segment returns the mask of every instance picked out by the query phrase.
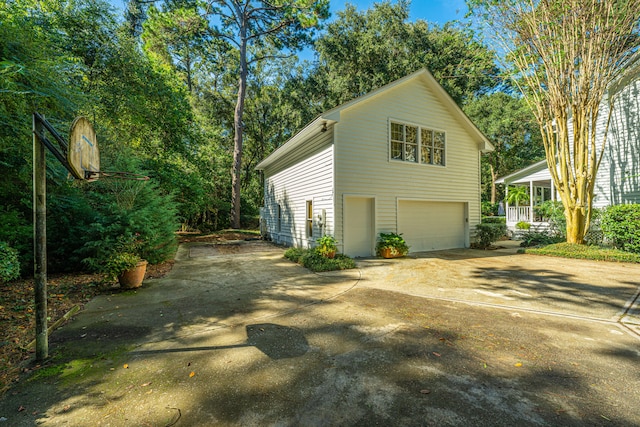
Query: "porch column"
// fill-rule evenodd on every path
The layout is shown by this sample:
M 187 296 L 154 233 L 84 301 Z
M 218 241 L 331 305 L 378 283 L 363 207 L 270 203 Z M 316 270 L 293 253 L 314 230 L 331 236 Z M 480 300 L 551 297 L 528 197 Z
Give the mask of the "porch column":
M 554 203 L 556 200 L 555 187 L 553 179 L 550 180 L 551 190 L 551 199 Z
M 509 185 L 505 180 L 505 212 L 506 222 L 509 222 L 509 208 L 508 197 L 509 189 Z
M 529 218 L 529 222 L 532 223 L 533 221 L 533 214 L 534 196 L 533 181 L 531 180 L 529 181 L 530 193 L 530 201 Z

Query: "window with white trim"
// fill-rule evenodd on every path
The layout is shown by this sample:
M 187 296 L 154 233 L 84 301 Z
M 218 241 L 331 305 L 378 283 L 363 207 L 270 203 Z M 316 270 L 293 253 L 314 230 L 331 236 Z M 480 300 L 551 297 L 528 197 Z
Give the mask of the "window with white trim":
M 446 137 L 445 132 L 435 130 L 420 126 L 391 121 L 390 124 L 390 159 L 414 163 L 437 165 L 445 166 L 445 157 Z

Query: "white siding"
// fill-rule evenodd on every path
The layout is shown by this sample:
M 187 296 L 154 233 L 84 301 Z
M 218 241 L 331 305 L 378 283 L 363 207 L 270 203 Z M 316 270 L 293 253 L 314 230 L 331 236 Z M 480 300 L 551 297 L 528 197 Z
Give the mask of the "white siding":
M 306 201 L 311 200 L 313 204 L 314 219 L 313 224 L 313 238 L 326 234 L 334 234 L 333 183 L 334 172 L 333 159 L 332 131 L 317 134 L 294 154 L 271 166 L 265 170 L 265 203 L 263 214 L 267 232 L 273 241 L 291 246 L 310 247 L 313 243 L 313 239 L 307 239 L 305 226 L 306 216 Z M 281 229 L 278 231 L 277 205 L 281 206 L 282 216 Z M 325 225 L 320 224 L 324 210 Z
M 624 83 L 623 89 L 614 96 L 614 107 L 611 117 L 610 126 L 602 162 L 600 166 L 596 181 L 594 207 L 601 207 L 613 204 L 640 203 L 640 78 L 637 73 L 630 80 Z M 600 148 L 606 124 L 609 109 L 607 104 L 603 103 L 598 121 L 597 138 Z
M 336 218 L 343 218 L 343 195 L 376 194 L 375 234 L 386 231 L 397 231 L 397 199 L 409 199 L 427 201 L 444 201 L 468 203 L 469 224 L 472 230 L 480 220 L 480 185 L 478 141 L 473 140 L 453 114 L 449 111 L 420 79 L 414 79 L 376 97 L 365 101 L 341 112 L 339 123 L 335 125 L 336 183 Z M 406 122 L 446 132 L 446 167 L 389 160 L 389 120 Z M 336 237 L 340 240 L 344 237 L 340 220 L 336 222 Z

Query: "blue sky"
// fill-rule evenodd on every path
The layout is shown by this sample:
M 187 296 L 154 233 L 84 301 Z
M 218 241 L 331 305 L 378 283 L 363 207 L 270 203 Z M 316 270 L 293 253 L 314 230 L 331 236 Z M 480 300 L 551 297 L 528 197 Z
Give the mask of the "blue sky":
M 422 19 L 430 22 L 434 22 L 441 25 L 447 22 L 455 19 L 462 20 L 467 10 L 464 0 L 413 0 L 410 9 L 410 20 Z M 372 0 L 351 0 L 347 2 L 353 4 L 360 10 L 365 10 L 373 6 L 376 1 Z M 345 8 L 346 1 L 330 0 L 330 11 L 334 17 L 336 12 Z M 124 5 L 124 0 L 108 0 L 116 7 L 122 9 Z
M 464 0 L 413 0 L 410 9 L 410 21 L 420 19 L 437 23 L 441 25 L 447 22 L 455 19 L 462 20 L 467 11 L 467 8 Z M 344 9 L 346 3 L 354 4 L 360 10 L 365 10 L 370 8 L 379 1 L 369 0 L 353 0 L 346 2 L 344 1 L 330 0 L 330 9 L 333 16 L 336 12 Z

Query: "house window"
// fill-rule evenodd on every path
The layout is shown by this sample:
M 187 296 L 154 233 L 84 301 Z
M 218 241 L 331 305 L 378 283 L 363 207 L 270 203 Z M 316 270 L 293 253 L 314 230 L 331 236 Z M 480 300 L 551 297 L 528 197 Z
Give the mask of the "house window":
M 313 202 L 310 200 L 306 202 L 306 233 L 307 237 L 313 237 Z
M 418 127 L 414 126 L 391 122 L 391 155 L 392 159 L 413 162 L 418 162 Z
M 280 204 L 278 204 L 277 207 L 277 231 L 280 232 L 281 232 L 282 226 L 282 208 Z
M 445 144 L 446 138 L 444 132 L 407 124 L 395 122 L 391 122 L 390 133 L 390 141 L 391 159 L 415 163 L 438 165 L 445 166 Z

